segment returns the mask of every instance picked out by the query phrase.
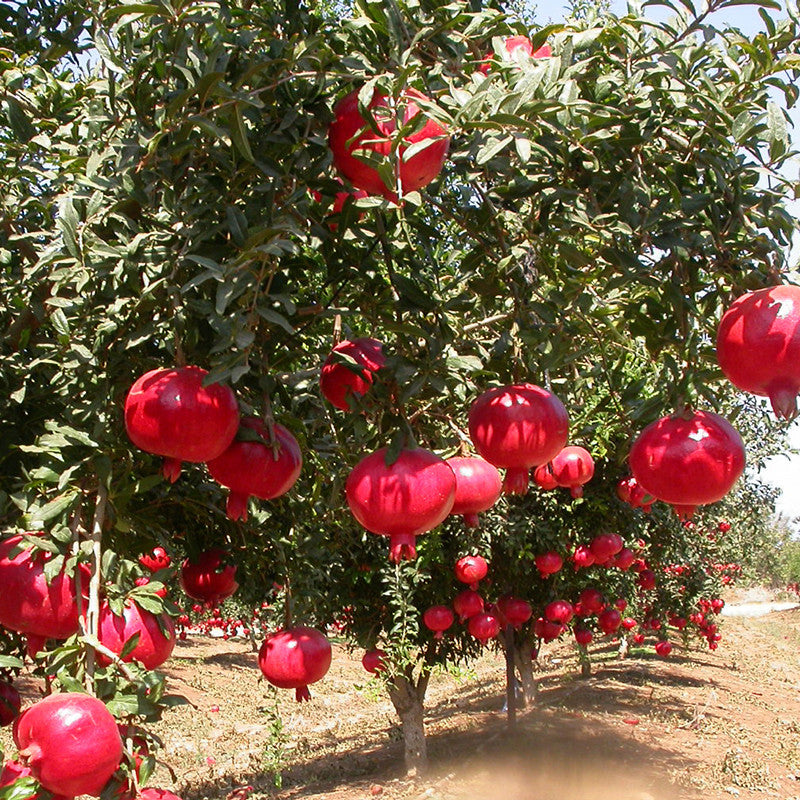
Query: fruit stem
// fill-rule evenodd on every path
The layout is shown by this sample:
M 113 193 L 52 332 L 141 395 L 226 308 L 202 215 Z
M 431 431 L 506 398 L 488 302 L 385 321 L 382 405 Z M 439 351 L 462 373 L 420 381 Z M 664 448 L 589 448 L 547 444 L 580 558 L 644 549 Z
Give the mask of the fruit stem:
M 295 693 L 297 702 L 310 701 L 311 697 L 308 686 L 304 686 L 296 688 Z

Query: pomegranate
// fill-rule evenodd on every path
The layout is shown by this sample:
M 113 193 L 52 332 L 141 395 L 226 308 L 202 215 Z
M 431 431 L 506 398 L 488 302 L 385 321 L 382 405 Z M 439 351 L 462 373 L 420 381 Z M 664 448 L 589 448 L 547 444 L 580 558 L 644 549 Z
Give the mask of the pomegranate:
M 342 212 L 349 198 L 353 198 L 353 200 L 361 199 L 369 196 L 369 193 L 363 190 L 357 190 L 352 192 L 346 191 L 341 191 L 336 193 L 334 199 L 331 214 L 336 215 Z M 330 221 L 328 224 L 331 231 L 338 231 L 338 222 Z M 364 212 L 358 214 L 358 220 L 363 219 Z
M 31 769 L 17 761 L 9 761 L 4 764 L 0 773 L 0 787 L 8 787 L 15 783 L 18 779 L 32 777 Z M 38 791 L 34 791 L 33 793 L 18 800 L 42 800 L 43 795 Z M 55 794 L 49 794 L 46 796 L 52 800 L 72 800 L 72 798 L 68 798 L 63 795 Z
M 387 653 L 383 650 L 379 648 L 375 648 L 365 652 L 362 658 L 362 665 L 366 671 L 375 674 L 382 671 L 386 668 L 386 661 Z
M 638 483 L 643 489 L 659 499 L 671 504 L 678 514 L 685 518 L 691 517 L 697 506 L 715 502 L 727 494 L 743 471 L 745 463 L 744 445 L 738 433 L 725 419 L 711 412 L 697 411 L 686 416 L 675 415 L 661 418 L 644 429 L 632 446 L 629 457 L 631 468 Z
M 580 498 L 583 493 L 583 485 L 590 481 L 594 474 L 594 460 L 587 450 L 578 446 L 566 446 L 550 461 L 550 468 L 557 485 L 564 488 L 569 488 L 573 498 Z
M 602 594 L 597 588 L 586 588 L 579 594 L 579 602 L 583 611 L 585 616 L 589 616 L 600 613 L 605 605 Z
M 148 670 L 156 669 L 168 659 L 174 648 L 176 639 L 175 628 L 172 618 L 166 614 L 156 617 L 153 613 L 141 608 L 133 600 L 126 600 L 121 618 L 114 614 L 107 602 L 103 603 L 100 610 L 99 625 L 99 638 L 101 643 L 117 655 L 121 655 L 125 645 L 136 633 L 140 637 L 132 650 L 122 657 L 123 662 L 138 661 Z M 103 654 L 98 654 L 99 663 L 108 663 Z
M 375 195 L 383 195 L 395 201 L 399 196 L 420 189 L 432 182 L 441 172 L 449 147 L 450 140 L 445 128 L 429 118 L 422 127 L 404 138 L 396 149 L 393 141 L 396 131 L 422 113 L 418 101 L 430 102 L 429 98 L 414 89 L 407 88 L 397 100 L 375 92 L 369 103 L 369 110 L 374 118 L 377 131 L 362 117 L 358 107 L 358 90 L 353 91 L 337 103 L 334 109 L 335 118 L 329 128 L 329 145 L 332 151 L 334 163 L 339 172 L 356 187 Z M 386 184 L 375 167 L 358 157 L 360 152 L 367 156 L 390 158 L 394 160 L 394 180 L 391 186 Z M 423 142 L 428 144 L 408 158 L 403 157 L 408 147 Z
M 797 415 L 797 396 L 800 391 L 800 286 L 780 285 L 748 293 L 739 297 L 723 315 L 718 329 L 716 347 L 719 364 L 726 377 L 738 388 L 757 395 L 769 397 L 775 414 L 780 418 L 791 420 Z
M 79 613 L 74 580 L 62 570 L 48 583 L 44 574 L 45 564 L 52 558 L 52 554 L 23 542 L 23 535 L 15 535 L 0 543 L 0 624 L 11 630 L 28 635 L 32 643 L 33 651 L 37 653 L 47 638 L 63 640 L 68 638 L 79 630 Z M 83 589 L 88 588 L 89 572 L 85 565 L 81 565 Z M 81 606 L 85 610 L 86 602 L 84 598 Z
M 517 384 L 487 390 L 474 401 L 469 411 L 469 429 L 472 440 L 479 454 L 493 465 L 507 469 L 502 491 L 511 494 L 527 493 L 529 469 L 550 461 L 566 444 L 568 432 L 568 419 L 566 409 L 556 396 L 542 388 L 531 384 Z
M 601 534 L 594 537 L 590 545 L 590 549 L 597 565 L 607 564 L 614 556 L 622 550 L 623 546 L 623 541 L 618 534 Z
M 467 619 L 483 611 L 484 607 L 484 602 L 482 597 L 475 591 L 468 589 L 459 593 L 455 598 L 453 602 L 453 607 L 460 620 L 462 623 Z
M 646 591 L 655 589 L 656 583 L 656 575 L 651 569 L 644 569 L 639 572 L 636 581 L 640 588 Z
M 138 561 L 143 567 L 151 572 L 156 572 L 160 570 L 168 568 L 171 564 L 171 558 L 163 547 L 158 546 L 154 548 L 151 554 L 146 554 L 139 557 Z
M 574 630 L 574 636 L 576 641 L 579 645 L 586 646 L 592 642 L 593 635 L 590 629 L 577 627 Z
M 553 551 L 548 551 L 544 553 L 536 556 L 534 560 L 541 577 L 544 578 L 549 575 L 554 574 L 560 571 L 563 565 L 563 560 L 559 554 Z
M 719 533 L 728 533 L 731 529 L 731 524 L 726 521 L 721 521 L 718 526 Z
M 171 482 L 175 482 L 180 474 L 182 461 L 195 462 L 206 462 L 220 455 L 233 441 L 239 425 L 239 412 L 235 395 L 229 387 L 216 383 L 204 387 L 203 382 L 208 373 L 200 367 L 189 366 L 175 369 L 157 369 L 146 373 L 133 384 L 126 397 L 124 411 L 126 431 L 133 444 L 147 452 L 166 457 L 161 473 Z
M 468 623 L 468 630 L 482 645 L 486 645 L 489 640 L 497 636 L 500 631 L 500 621 L 495 615 L 485 612 L 481 612 L 470 617 Z
M 443 638 L 443 632 L 450 628 L 454 621 L 454 616 L 453 612 L 449 607 L 442 605 L 435 605 L 427 609 L 423 615 L 423 624 L 430 630 L 434 632 L 434 638 L 439 639 Z
M 670 642 L 665 640 L 660 640 L 655 645 L 655 650 L 658 655 L 665 658 L 669 656 L 672 650 L 672 646 Z
M 595 557 L 589 546 L 585 545 L 579 545 L 574 552 L 572 558 L 575 570 L 582 568 L 587 568 L 591 566 L 595 563 Z
M 327 638 L 318 630 L 303 626 L 298 626 L 282 630 L 267 636 L 260 649 L 258 659 L 261 672 L 271 684 L 279 688 L 295 688 L 297 702 L 311 699 L 307 685 L 318 681 L 324 677 L 330 667 L 332 655 L 331 646 Z
M 21 699 L 19 693 L 13 685 L 5 681 L 0 681 L 0 727 L 4 727 L 12 723 L 19 714 L 21 705 Z
M 539 638 L 547 642 L 553 641 L 559 637 L 564 631 L 565 627 L 562 623 L 553 621 L 540 617 L 534 622 L 534 634 Z
M 621 624 L 622 620 L 621 614 L 616 608 L 608 607 L 599 613 L 598 618 L 598 625 L 605 635 L 610 635 L 617 631 Z
M 488 564 L 483 557 L 470 555 L 459 558 L 455 565 L 455 576 L 460 582 L 468 584 L 473 591 L 477 590 L 479 581 L 486 577 L 488 573 Z
M 631 567 L 636 559 L 635 554 L 628 548 L 624 547 L 614 556 L 612 561 L 613 565 L 621 570 L 626 571 Z
M 636 627 L 637 623 L 635 619 L 631 617 L 626 617 L 621 620 L 621 625 L 625 630 L 629 631 Z
M 449 514 L 455 497 L 456 481 L 453 472 L 445 461 L 429 451 L 421 448 L 403 449 L 392 464 L 387 463 L 388 448 L 383 448 L 361 460 L 349 475 L 346 484 L 346 498 L 351 511 L 359 523 L 372 533 L 390 536 L 390 561 L 397 563 L 404 559 L 411 560 L 416 558 L 415 537 L 439 525 Z
M 548 491 L 556 488 L 559 486 L 558 482 L 553 474 L 550 462 L 539 466 L 534 469 L 533 478 L 534 482 L 543 490 Z
M 227 563 L 229 556 L 227 552 L 219 548 L 213 548 L 204 552 L 195 560 L 185 559 L 182 565 L 180 576 L 180 584 L 186 594 L 191 598 L 203 601 L 210 606 L 220 602 L 229 597 L 238 589 L 238 584 L 235 579 L 237 569 L 235 565 Z
M 538 59 L 550 57 L 552 53 L 550 45 L 544 44 L 535 51 L 529 38 L 519 35 L 505 38 L 503 44 L 502 60 L 516 62 L 529 58 Z M 487 76 L 490 71 L 492 62 L 495 57 L 494 52 L 490 52 L 482 61 L 477 70 Z
M 351 400 L 362 397 L 369 391 L 375 373 L 385 365 L 381 342 L 371 338 L 360 338 L 353 340 L 345 340 L 336 345 L 322 366 L 320 377 L 320 390 L 324 397 L 337 408 L 346 411 L 351 410 Z
M 471 456 L 469 457 L 452 457 L 446 460 L 456 478 L 456 493 L 451 515 L 462 515 L 466 527 L 478 527 L 478 513 L 487 510 L 496 502 L 502 492 L 502 480 L 496 467 L 480 457 Z
M 137 795 L 136 800 L 182 800 L 181 798 L 168 790 L 153 787 L 149 787 L 141 790 L 139 794 Z M 235 793 L 231 793 L 232 796 Z
M 72 797 L 85 794 L 98 796 L 119 765 L 123 754 L 122 743 L 115 719 L 99 699 L 79 693 L 51 694 L 23 711 L 14 723 L 13 734 L 22 762 L 29 766 L 33 775 L 48 791 Z
M 227 516 L 233 520 L 247 520 L 247 500 L 252 495 L 264 500 L 274 499 L 288 492 L 299 476 L 302 465 L 301 451 L 296 439 L 286 428 L 278 424 L 273 426 L 275 444 L 273 448 L 267 426 L 259 417 L 242 418 L 242 426 L 256 435 L 255 441 L 236 440 L 218 457 L 209 461 L 207 465 L 211 476 L 222 485 L 231 489 L 226 506 Z
M 525 600 L 511 596 L 504 596 L 499 599 L 497 604 L 502 621 L 513 626 L 517 630 L 532 617 L 532 609 L 530 604 Z
M 628 603 L 624 598 L 617 598 L 614 602 L 614 607 L 621 612 L 623 612 L 627 609 Z
M 554 600 L 545 607 L 544 615 L 547 620 L 563 624 L 567 623 L 573 618 L 574 612 L 573 606 L 568 601 L 562 600 Z

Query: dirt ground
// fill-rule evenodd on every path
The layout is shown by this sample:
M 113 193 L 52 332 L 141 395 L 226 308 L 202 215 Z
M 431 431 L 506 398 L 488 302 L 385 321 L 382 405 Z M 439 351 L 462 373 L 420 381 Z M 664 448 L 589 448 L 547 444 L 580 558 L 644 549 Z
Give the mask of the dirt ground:
M 500 654 L 490 650 L 470 671 L 435 674 L 428 692 L 426 721 L 431 771 L 425 779 L 406 779 L 402 763 L 402 743 L 394 712 L 378 685 L 361 667 L 360 656 L 336 645 L 332 669 L 323 681 L 311 687 L 312 702 L 295 704 L 292 692 L 274 690 L 262 681 L 249 643 L 194 637 L 180 643 L 166 669 L 172 691 L 182 694 L 194 704 L 171 711 L 156 730 L 164 742 L 163 761 L 150 784 L 173 789 L 186 799 L 364 800 L 373 796 L 427 800 L 660 800 L 671 798 L 800 798 L 800 608 L 757 617 L 726 618 L 719 650 L 684 649 L 677 643 L 668 660 L 640 648 L 621 661 L 610 644 L 593 648 L 594 675 L 581 680 L 572 647 L 562 644 L 542 651 L 539 703 L 522 711 L 515 733 L 508 734 L 504 712 L 504 665 Z

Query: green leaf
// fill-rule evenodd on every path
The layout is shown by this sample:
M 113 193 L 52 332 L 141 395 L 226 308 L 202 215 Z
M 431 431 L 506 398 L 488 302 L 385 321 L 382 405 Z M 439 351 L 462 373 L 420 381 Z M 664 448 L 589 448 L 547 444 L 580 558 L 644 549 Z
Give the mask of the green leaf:
M 24 665 L 22 659 L 12 656 L 0 654 L 0 668 L 5 669 L 21 669 Z
M 22 143 L 26 143 L 36 135 L 36 130 L 28 115 L 24 109 L 21 103 L 9 94 L 4 101 L 6 105 L 6 112 L 11 129 L 18 141 Z
M 62 514 L 71 509 L 79 496 L 79 492 L 74 490 L 70 490 L 49 502 L 30 517 L 30 523 L 31 527 L 42 527 L 44 523 Z
M 234 108 L 233 113 L 233 124 L 231 134 L 234 143 L 242 156 L 251 163 L 255 161 L 248 139 L 248 135 L 242 114 L 241 106 L 237 104 Z

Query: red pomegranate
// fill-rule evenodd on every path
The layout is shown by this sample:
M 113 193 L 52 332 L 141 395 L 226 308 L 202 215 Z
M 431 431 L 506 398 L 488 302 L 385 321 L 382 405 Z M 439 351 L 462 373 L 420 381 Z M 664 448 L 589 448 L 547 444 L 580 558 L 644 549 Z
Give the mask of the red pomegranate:
M 545 607 L 544 617 L 549 621 L 564 624 L 568 623 L 572 619 L 574 612 L 572 604 L 564 600 L 554 600 Z
M 618 553 L 623 549 L 623 541 L 618 534 L 601 534 L 594 537 L 590 544 L 590 548 L 596 564 L 602 565 L 607 563 Z
M 424 448 L 403 449 L 391 464 L 387 463 L 388 448 L 382 448 L 361 460 L 349 475 L 346 484 L 346 498 L 351 511 L 359 523 L 370 532 L 390 537 L 390 561 L 397 563 L 404 559 L 411 560 L 416 558 L 415 537 L 439 525 L 449 514 L 455 497 L 456 479 L 447 462 Z
M 434 632 L 434 638 L 439 639 L 443 638 L 443 632 L 450 628 L 454 621 L 454 616 L 453 612 L 449 607 L 442 605 L 435 605 L 427 609 L 423 615 L 423 624 L 430 630 Z
M 5 681 L 0 681 L 0 727 L 4 727 L 12 723 L 19 714 L 21 705 L 21 699 L 18 691 L 13 685 Z
M 612 565 L 626 572 L 631 567 L 636 559 L 635 554 L 629 548 L 623 547 L 614 557 L 612 561 Z
M 21 535 L 16 535 L 0 542 L 0 624 L 11 630 L 28 635 L 35 644 L 34 653 L 49 638 L 61 640 L 67 639 L 79 630 L 79 613 L 74 580 L 62 570 L 48 584 L 44 572 L 45 565 L 52 558 L 52 554 L 25 543 Z M 89 569 L 81 565 L 83 590 L 88 589 Z M 86 602 L 85 598 L 81 603 L 85 611 Z
M 13 736 L 22 762 L 29 766 L 34 777 L 49 791 L 71 797 L 86 794 L 97 797 L 120 763 L 123 751 L 122 744 L 116 721 L 103 703 L 95 697 L 79 693 L 51 694 L 23 711 L 14 723 Z
M 190 597 L 204 602 L 210 606 L 220 602 L 233 594 L 238 588 L 238 584 L 235 579 L 237 569 L 235 565 L 228 563 L 229 553 L 219 548 L 213 548 L 202 553 L 196 560 L 185 559 L 182 565 L 180 576 L 180 584 L 186 594 Z
M 362 658 L 362 665 L 366 671 L 376 674 L 382 671 L 386 668 L 386 663 L 387 653 L 383 650 L 379 648 L 375 648 L 365 652 Z
M 656 575 L 651 569 L 644 569 L 639 572 L 636 583 L 643 589 L 641 590 L 651 590 L 655 588 L 656 584 Z
M 721 369 L 729 380 L 740 389 L 761 396 L 769 396 L 775 415 L 788 421 L 797 415 L 796 397 L 800 391 L 800 286 L 780 285 L 748 293 L 738 298 L 722 317 L 717 334 L 717 356 Z
M 543 490 L 548 491 L 557 488 L 559 485 L 552 471 L 550 462 L 548 462 L 535 468 L 533 474 L 533 481 Z
M 468 589 L 461 592 L 454 598 L 453 607 L 460 620 L 462 623 L 467 619 L 483 611 L 484 607 L 484 602 L 482 597 L 475 591 Z
M 578 446 L 566 446 L 550 461 L 550 468 L 558 486 L 569 489 L 573 498 L 580 498 L 583 493 L 583 485 L 590 481 L 594 474 L 594 460 L 587 450 Z
M 626 617 L 621 620 L 621 625 L 625 630 L 629 631 L 636 627 L 637 623 L 635 619 L 630 617 Z
M 500 621 L 496 616 L 490 613 L 482 612 L 470 617 L 468 623 L 468 629 L 471 635 L 475 637 L 482 645 L 486 645 L 489 640 L 497 636 L 500 631 Z
M 180 474 L 182 461 L 205 462 L 217 457 L 228 447 L 235 437 L 239 423 L 239 411 L 235 395 L 229 387 L 216 383 L 204 387 L 203 382 L 208 373 L 199 367 L 190 366 L 176 369 L 157 369 L 146 373 L 133 384 L 126 397 L 124 412 L 126 431 L 133 444 L 147 452 L 165 457 L 162 473 L 170 482 L 175 482 Z
M 133 649 L 122 658 L 123 662 L 138 661 L 148 670 L 156 669 L 169 658 L 175 646 L 176 638 L 174 622 L 169 615 L 163 614 L 159 617 L 140 607 L 133 600 L 126 600 L 122 616 L 116 616 L 107 602 L 103 603 L 100 610 L 99 627 L 99 638 L 101 643 L 117 655 L 121 654 L 125 645 L 137 633 L 139 638 Z M 98 661 L 108 663 L 103 655 L 98 653 Z
M 343 210 L 349 198 L 353 198 L 353 200 L 361 199 L 369 196 L 369 193 L 363 190 L 357 190 L 355 191 L 340 191 L 335 194 L 333 205 L 330 214 L 335 215 L 340 214 Z M 331 231 L 336 231 L 338 228 L 338 222 L 330 221 L 328 224 Z M 357 215 L 359 220 L 364 216 L 363 211 Z
M 486 577 L 488 573 L 488 564 L 484 558 L 480 556 L 469 555 L 458 559 L 455 565 L 455 576 L 460 582 L 468 584 L 473 591 L 477 590 L 479 581 Z
M 665 640 L 661 640 L 663 641 L 658 641 L 655 645 L 655 650 L 658 655 L 665 658 L 670 655 L 672 650 L 672 646 L 670 642 Z
M 381 342 L 371 338 L 361 338 L 353 340 L 345 340 L 336 345 L 322 366 L 320 376 L 320 390 L 324 397 L 337 408 L 346 411 L 351 410 L 351 399 L 362 397 L 368 392 L 373 382 L 373 375 L 386 364 Z
M 338 102 L 334 109 L 335 118 L 329 129 L 329 142 L 335 166 L 355 187 L 396 200 L 398 195 L 417 190 L 431 183 L 441 172 L 449 147 L 450 140 L 445 128 L 428 118 L 423 126 L 404 138 L 402 143 L 395 149 L 393 140 L 397 130 L 422 112 L 417 101 L 430 102 L 430 98 L 411 88 L 404 90 L 397 100 L 375 92 L 368 106 L 377 126 L 377 133 L 359 112 L 357 89 Z M 358 156 L 392 158 L 394 162 L 394 179 L 391 184 L 386 184 L 376 168 Z M 403 155 L 409 147 L 424 142 L 428 144 L 407 158 Z
M 633 444 L 629 457 L 630 466 L 639 485 L 655 497 L 672 505 L 679 515 L 686 518 L 690 517 L 697 506 L 715 502 L 727 494 L 743 471 L 745 463 L 744 445 L 738 433 L 725 419 L 712 412 L 697 411 L 686 416 L 677 415 L 664 417 L 648 425 Z
M 551 47 L 546 43 L 534 51 L 531 40 L 524 36 L 518 35 L 505 38 L 503 44 L 502 60 L 516 62 L 527 58 L 540 59 L 552 56 Z M 487 76 L 491 69 L 491 64 L 495 57 L 494 52 L 490 52 L 482 61 L 477 70 Z
M 602 594 L 597 588 L 585 588 L 579 595 L 579 600 L 584 616 L 588 616 L 596 614 L 603 610 L 605 605 Z
M 562 623 L 553 621 L 540 617 L 534 622 L 534 633 L 538 638 L 542 639 L 546 642 L 554 641 L 565 631 L 565 627 Z
M 579 545 L 575 550 L 572 557 L 574 569 L 587 568 L 591 566 L 595 563 L 595 558 L 589 546 L 585 545 Z
M 507 469 L 503 489 L 508 494 L 523 494 L 527 491 L 529 469 L 551 460 L 566 444 L 568 433 L 568 419 L 566 409 L 556 396 L 542 388 L 531 384 L 517 384 L 487 390 L 474 401 L 469 411 L 469 429 L 472 440 L 479 454 L 493 465 Z
M 182 800 L 181 798 L 168 790 L 153 787 L 149 787 L 141 790 L 137 796 L 136 800 Z
M 15 783 L 18 779 L 32 777 L 32 772 L 30 768 L 17 761 L 9 761 L 4 764 L 0 773 L 0 787 L 8 787 Z M 18 800 L 42 800 L 43 794 L 38 791 L 34 791 L 30 794 Z M 46 796 L 52 800 L 72 800 L 72 798 L 68 798 L 63 795 L 55 794 L 49 794 Z
M 577 627 L 574 630 L 574 636 L 576 641 L 579 645 L 586 646 L 592 642 L 593 635 L 590 629 Z
M 275 444 L 273 448 L 267 426 L 259 417 L 242 418 L 242 427 L 254 434 L 253 440 L 236 440 L 218 457 L 209 461 L 207 465 L 210 474 L 217 482 L 231 489 L 226 506 L 227 517 L 234 520 L 247 520 L 247 500 L 252 495 L 264 500 L 274 499 L 288 492 L 299 476 L 302 466 L 302 455 L 296 439 L 286 428 L 278 424 L 273 425 Z
M 478 527 L 478 513 L 489 509 L 498 499 L 502 490 L 502 480 L 496 467 L 480 457 L 471 456 L 467 457 L 453 457 L 446 459 L 456 478 L 456 493 L 451 515 L 462 515 L 467 527 Z
M 258 659 L 261 672 L 270 683 L 279 688 L 295 689 L 297 702 L 311 699 L 307 685 L 318 681 L 324 677 L 330 667 L 332 656 L 331 646 L 327 638 L 318 630 L 303 626 L 298 626 L 284 630 L 281 630 L 268 636 L 261 646 Z
M 500 598 L 497 602 L 497 606 L 499 611 L 499 615 L 505 623 L 511 625 L 517 630 L 532 617 L 532 606 L 525 600 L 508 595 Z
M 168 568 L 172 563 L 171 558 L 163 547 L 158 546 L 153 549 L 151 553 L 140 556 L 138 560 L 143 567 L 151 572 L 156 572 L 160 570 Z
M 560 571 L 563 565 L 563 559 L 559 554 L 553 551 L 549 551 L 536 556 L 534 560 L 541 577 L 544 578 L 549 575 L 554 574 Z
M 609 607 L 602 610 L 598 616 L 598 625 L 605 635 L 610 635 L 617 631 L 621 624 L 622 620 L 621 613 L 615 608 Z
M 617 486 L 617 493 L 619 498 L 630 505 L 634 508 L 640 508 L 646 513 L 650 513 L 652 504 L 656 500 L 653 496 L 645 492 L 639 485 L 635 478 L 631 476 L 621 480 Z

